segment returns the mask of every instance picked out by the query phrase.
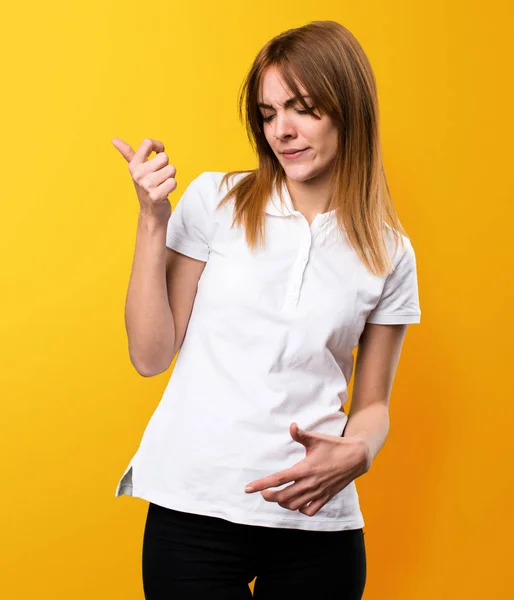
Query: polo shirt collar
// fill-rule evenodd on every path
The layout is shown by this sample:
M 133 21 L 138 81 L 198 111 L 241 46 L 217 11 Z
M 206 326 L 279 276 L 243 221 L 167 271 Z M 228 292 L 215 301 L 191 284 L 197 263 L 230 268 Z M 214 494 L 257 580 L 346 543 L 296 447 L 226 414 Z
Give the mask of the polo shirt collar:
M 295 211 L 285 180 L 282 185 L 282 194 L 284 201 L 282 206 L 278 190 L 278 186 L 276 182 L 274 183 L 271 194 L 268 200 L 265 208 L 265 212 L 272 215 L 281 216 L 287 216 L 294 213 Z
M 272 192 L 265 206 L 265 212 L 268 214 L 278 216 L 289 216 L 293 214 L 302 214 L 294 208 L 294 206 L 288 189 L 284 179 L 282 186 L 282 190 L 283 204 L 281 204 L 280 196 L 279 195 L 276 181 L 272 189 Z M 335 214 L 335 209 L 327 212 L 316 215 L 316 219 L 319 221 L 323 221 Z

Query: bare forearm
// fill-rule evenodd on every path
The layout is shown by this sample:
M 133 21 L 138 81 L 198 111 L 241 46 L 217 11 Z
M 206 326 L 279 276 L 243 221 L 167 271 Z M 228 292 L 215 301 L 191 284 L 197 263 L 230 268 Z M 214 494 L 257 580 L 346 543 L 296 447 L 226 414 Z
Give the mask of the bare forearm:
M 370 459 L 372 461 L 384 444 L 387 438 L 390 424 L 388 407 L 381 403 L 373 403 L 350 415 L 342 437 L 357 436 L 364 440 L 368 446 Z
M 139 213 L 134 257 L 126 301 L 125 322 L 129 344 L 129 350 L 131 361 L 141 375 L 148 376 L 164 371 L 169 365 L 174 344 L 175 332 L 173 318 L 168 299 L 166 279 L 166 223 Z

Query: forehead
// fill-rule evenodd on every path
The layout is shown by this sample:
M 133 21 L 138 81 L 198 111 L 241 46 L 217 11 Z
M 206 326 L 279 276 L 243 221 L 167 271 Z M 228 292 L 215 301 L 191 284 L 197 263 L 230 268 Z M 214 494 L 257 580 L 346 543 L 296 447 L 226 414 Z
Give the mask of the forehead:
M 294 99 L 294 93 L 289 88 L 277 69 L 274 67 L 269 67 L 264 73 L 261 79 L 259 87 L 258 102 L 270 105 L 274 103 L 282 105 L 285 103 Z M 309 97 L 308 92 L 297 78 L 295 81 L 301 96 Z
M 299 102 L 299 97 L 295 96 L 290 97 L 281 102 L 277 102 L 276 104 L 281 105 L 285 108 L 287 108 Z M 269 102 L 258 101 L 257 105 L 260 108 L 265 108 L 272 109 L 275 107 Z M 307 95 L 302 95 L 302 96 L 305 99 L 310 97 Z

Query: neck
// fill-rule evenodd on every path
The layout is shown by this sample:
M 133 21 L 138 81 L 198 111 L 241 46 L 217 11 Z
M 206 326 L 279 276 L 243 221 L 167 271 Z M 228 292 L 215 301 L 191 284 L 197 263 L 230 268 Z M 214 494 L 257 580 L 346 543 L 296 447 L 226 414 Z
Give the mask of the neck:
M 294 208 L 300 212 L 305 216 L 310 224 L 315 216 L 323 212 L 328 201 L 330 190 L 330 172 L 322 177 L 315 177 L 307 181 L 301 182 L 296 181 L 286 178 L 286 183 Z

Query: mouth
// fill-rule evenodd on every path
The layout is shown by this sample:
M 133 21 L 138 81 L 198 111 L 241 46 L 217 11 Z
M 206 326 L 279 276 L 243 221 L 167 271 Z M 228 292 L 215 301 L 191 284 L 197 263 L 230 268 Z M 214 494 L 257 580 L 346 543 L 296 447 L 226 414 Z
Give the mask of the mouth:
M 283 156 L 288 159 L 292 159 L 304 155 L 308 148 L 305 148 L 305 149 L 295 152 L 292 153 L 288 152 L 283 152 Z

